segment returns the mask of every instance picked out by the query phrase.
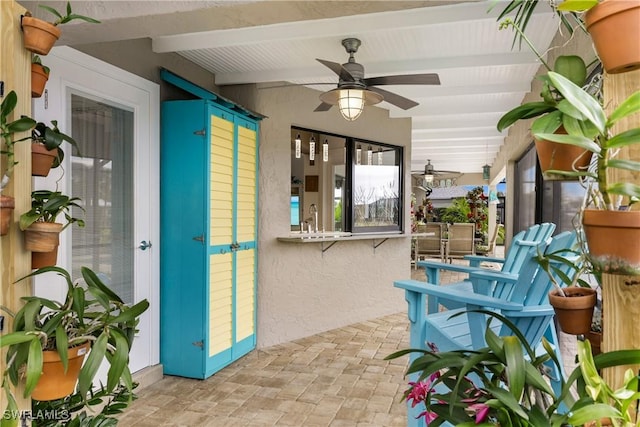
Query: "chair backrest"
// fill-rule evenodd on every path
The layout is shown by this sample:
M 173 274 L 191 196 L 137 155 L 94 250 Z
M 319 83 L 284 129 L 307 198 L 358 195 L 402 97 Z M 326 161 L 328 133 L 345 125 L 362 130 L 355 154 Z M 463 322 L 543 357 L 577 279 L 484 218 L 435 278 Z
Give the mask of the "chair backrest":
M 547 242 L 552 235 L 556 226 L 552 223 L 543 223 L 541 224 L 536 224 L 520 232 L 514 236 L 510 245 L 505 255 L 505 260 L 503 264 L 502 271 L 507 272 L 518 272 L 522 264 L 528 257 L 528 252 L 532 247 L 536 247 L 543 242 Z
M 419 223 L 417 231 L 419 233 L 433 233 L 433 236 L 424 236 L 416 238 L 417 250 L 418 255 L 429 254 L 440 254 L 443 224 L 438 222 L 432 222 L 434 223 L 420 224 Z
M 447 250 L 448 256 L 456 256 L 471 255 L 475 254 L 475 245 L 474 241 L 475 235 L 475 224 L 471 223 L 455 223 L 448 226 L 448 248 Z
M 545 271 L 532 256 L 536 254 L 535 250 L 529 250 L 529 258 L 522 267 L 521 274 L 526 270 L 524 280 L 519 280 L 517 284 L 512 290 L 509 300 L 513 302 L 521 303 L 526 306 L 548 306 L 548 294 L 553 286 L 550 274 L 558 283 L 562 283 L 560 274 L 570 275 L 571 266 L 560 262 L 552 262 L 560 273 L 555 270 Z M 528 342 L 536 344 L 540 341 L 545 329 L 541 323 L 549 321 L 542 316 L 538 317 L 526 317 L 514 316 L 507 316 L 526 337 Z M 566 231 L 552 238 L 550 244 L 546 247 L 545 254 L 551 254 L 563 256 L 567 258 L 578 258 L 570 249 L 576 249 L 577 237 L 575 232 Z M 508 327 L 504 326 L 501 335 L 510 335 L 511 333 Z M 531 269 L 535 274 L 531 278 Z
M 499 231 L 501 228 L 505 228 L 503 224 L 497 223 L 494 229 L 494 230 L 493 234 L 489 242 L 487 252 L 488 254 L 492 254 L 495 248 L 495 245 Z

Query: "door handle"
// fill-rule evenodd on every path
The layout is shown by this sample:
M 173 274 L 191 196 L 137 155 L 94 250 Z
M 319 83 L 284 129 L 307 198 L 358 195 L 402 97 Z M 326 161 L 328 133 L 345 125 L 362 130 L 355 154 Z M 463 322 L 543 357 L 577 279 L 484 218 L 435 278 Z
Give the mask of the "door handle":
M 148 242 L 144 240 L 142 241 L 141 241 L 139 246 L 137 247 L 142 250 L 144 250 L 143 251 L 152 246 L 152 244 L 150 241 Z

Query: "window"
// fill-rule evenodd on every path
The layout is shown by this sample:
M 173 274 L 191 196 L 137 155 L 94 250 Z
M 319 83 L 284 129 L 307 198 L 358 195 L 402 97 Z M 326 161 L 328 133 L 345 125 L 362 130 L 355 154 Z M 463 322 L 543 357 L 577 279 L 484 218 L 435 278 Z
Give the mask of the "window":
M 321 231 L 343 231 L 356 233 L 398 231 L 402 231 L 402 170 L 401 163 L 403 156 L 402 147 L 376 142 L 293 127 L 291 131 L 291 196 L 299 196 L 299 215 L 300 223 L 294 225 L 293 198 L 291 213 L 291 230 L 309 229 Z

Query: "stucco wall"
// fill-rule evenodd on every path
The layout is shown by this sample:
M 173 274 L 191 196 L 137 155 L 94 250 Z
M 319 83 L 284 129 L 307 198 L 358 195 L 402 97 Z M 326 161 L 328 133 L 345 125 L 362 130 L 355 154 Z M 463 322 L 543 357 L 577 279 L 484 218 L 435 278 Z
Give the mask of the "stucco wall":
M 408 238 L 390 239 L 374 250 L 370 241 L 339 242 L 323 254 L 321 244 L 299 244 L 278 242 L 276 237 L 289 235 L 289 195 L 291 175 L 291 142 L 290 129 L 292 125 L 399 145 L 405 147 L 405 164 L 409 164 L 410 154 L 411 128 L 409 119 L 389 119 L 386 110 L 370 106 L 356 122 L 346 122 L 335 108 L 326 113 L 313 113 L 319 102 L 317 91 L 295 86 L 278 89 L 256 89 L 253 85 L 233 88 L 225 88 L 222 95 L 236 100 L 247 107 L 267 116 L 261 123 L 260 136 L 258 309 L 258 347 L 268 346 L 388 314 L 407 310 L 403 293 L 392 286 L 393 279 L 410 278 L 410 242 Z M 405 194 L 410 194 L 410 178 L 407 170 L 405 176 Z M 404 223 L 408 224 L 408 198 L 404 208 Z

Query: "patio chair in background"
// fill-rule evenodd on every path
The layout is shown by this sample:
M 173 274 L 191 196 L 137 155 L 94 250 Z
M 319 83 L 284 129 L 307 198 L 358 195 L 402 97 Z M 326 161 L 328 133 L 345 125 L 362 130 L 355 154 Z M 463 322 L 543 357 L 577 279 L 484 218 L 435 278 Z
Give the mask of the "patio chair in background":
M 471 223 L 455 223 L 449 225 L 445 256 L 451 264 L 453 258 L 463 258 L 467 255 L 475 255 L 475 224 Z
M 418 233 L 433 233 L 433 236 L 419 236 L 416 238 L 415 251 L 415 261 L 419 260 L 425 257 L 432 256 L 438 257 L 441 261 L 444 260 L 444 252 L 442 243 L 443 225 L 442 223 L 429 223 L 425 224 L 419 224 L 417 230 Z

